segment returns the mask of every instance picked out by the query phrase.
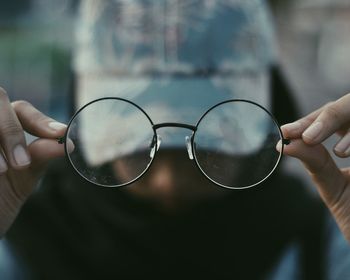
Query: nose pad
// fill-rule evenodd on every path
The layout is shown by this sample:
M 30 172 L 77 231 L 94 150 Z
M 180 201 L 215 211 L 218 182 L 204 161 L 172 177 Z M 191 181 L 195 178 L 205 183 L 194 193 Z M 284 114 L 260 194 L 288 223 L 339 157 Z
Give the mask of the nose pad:
M 191 138 L 190 136 L 186 136 L 185 140 L 186 142 L 186 146 L 188 154 L 190 160 L 193 160 L 194 158 L 192 148 L 191 142 Z
M 153 137 L 152 141 L 150 147 L 151 145 L 150 158 L 152 158 L 153 159 L 155 155 L 156 151 L 158 151 L 161 143 L 161 136 L 157 135 Z

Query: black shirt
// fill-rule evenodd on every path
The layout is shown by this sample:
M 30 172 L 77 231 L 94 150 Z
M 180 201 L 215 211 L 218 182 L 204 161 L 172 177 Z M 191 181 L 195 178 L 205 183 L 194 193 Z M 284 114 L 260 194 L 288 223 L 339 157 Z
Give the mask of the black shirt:
M 323 246 L 324 208 L 318 199 L 314 196 L 296 179 L 282 175 L 280 170 L 256 189 L 241 191 L 233 191 L 226 197 L 200 203 L 176 215 L 162 212 L 150 203 L 136 198 L 123 189 L 103 188 L 92 185 L 81 178 L 73 171 L 65 160 L 59 160 L 50 167 L 38 190 L 25 205 L 7 237 L 13 245 L 18 256 L 27 266 L 34 279 L 172 279 L 186 278 L 201 279 L 262 279 L 276 264 L 286 246 L 292 242 L 298 242 L 301 248 L 301 266 L 304 279 L 324 279 Z

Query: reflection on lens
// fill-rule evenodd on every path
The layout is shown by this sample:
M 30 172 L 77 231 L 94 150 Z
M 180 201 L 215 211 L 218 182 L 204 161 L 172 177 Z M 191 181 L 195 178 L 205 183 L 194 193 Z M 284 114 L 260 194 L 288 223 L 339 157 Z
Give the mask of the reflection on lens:
M 246 101 L 238 101 L 236 100 L 222 103 L 214 107 L 205 114 L 199 122 L 197 126 L 197 130 L 194 135 L 194 152 L 197 163 L 204 174 L 211 180 L 220 185 L 225 187 L 238 189 L 251 187 L 260 183 L 268 177 L 276 167 L 281 157 L 281 153 L 277 152 L 275 146 L 282 137 L 278 126 L 271 115 L 265 109 L 254 103 Z
M 93 102 L 83 107 L 74 117 L 70 123 L 67 133 L 67 138 L 73 141 L 75 148 L 73 152 L 69 154 L 69 160 L 78 173 L 90 182 L 104 186 L 120 186 L 128 184 L 132 182 L 142 175 L 148 168 L 153 158 L 151 150 L 154 150 L 155 140 L 155 135 L 151 121 L 145 113 L 135 105 L 122 99 L 112 98 L 105 98 Z

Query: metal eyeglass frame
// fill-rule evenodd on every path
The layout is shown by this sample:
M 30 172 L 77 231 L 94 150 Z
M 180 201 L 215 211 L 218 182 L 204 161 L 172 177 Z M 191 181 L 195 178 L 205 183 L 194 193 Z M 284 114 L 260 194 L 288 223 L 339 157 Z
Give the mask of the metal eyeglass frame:
M 69 122 L 65 135 L 57 139 L 59 144 L 64 144 L 65 151 L 70 163 L 79 175 L 89 182 L 96 185 L 104 187 L 120 187 L 129 185 L 140 179 L 149 169 L 160 146 L 160 136 L 156 133 L 159 128 L 169 127 L 184 128 L 192 131 L 192 135 L 186 137 L 186 146 L 190 160 L 195 160 L 196 165 L 202 174 L 211 182 L 218 186 L 228 189 L 247 189 L 255 186 L 266 180 L 274 171 L 277 167 L 282 157 L 284 146 L 290 144 L 290 140 L 283 137 L 283 134 L 279 125 L 275 117 L 265 108 L 259 104 L 250 100 L 242 99 L 229 99 L 218 103 L 209 108 L 199 119 L 196 125 L 191 125 L 183 123 L 169 122 L 154 124 L 149 115 L 140 106 L 129 100 L 118 97 L 103 97 L 89 102 L 79 109 L 72 117 Z M 152 126 L 153 134 L 152 142 L 150 146 L 151 150 L 151 160 L 146 168 L 135 178 L 129 182 L 118 185 L 110 186 L 101 184 L 91 181 L 80 173 L 74 165 L 68 155 L 67 141 L 69 129 L 76 116 L 88 106 L 103 100 L 119 100 L 131 104 L 141 111 L 147 118 Z M 230 187 L 217 182 L 211 178 L 203 171 L 198 162 L 195 152 L 195 145 L 194 141 L 197 129 L 199 125 L 206 115 L 215 108 L 223 104 L 232 102 L 243 102 L 255 105 L 266 112 L 272 119 L 278 129 L 282 143 L 282 148 L 278 159 L 274 167 L 267 176 L 258 182 L 248 186 L 240 187 Z

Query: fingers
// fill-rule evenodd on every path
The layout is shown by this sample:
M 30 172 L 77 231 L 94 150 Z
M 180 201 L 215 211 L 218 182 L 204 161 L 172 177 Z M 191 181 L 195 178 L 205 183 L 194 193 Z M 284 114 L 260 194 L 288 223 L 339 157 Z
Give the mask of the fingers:
M 0 158 L 2 169 L 8 169 L 7 165 L 5 166 L 6 161 L 11 165 L 14 169 L 22 169 L 27 167 L 31 164 L 31 159 L 26 147 L 26 143 L 22 127 L 14 111 L 13 110 L 8 97 L 5 91 L 0 87 L 0 150 L 1 160 Z M 7 158 L 5 162 L 4 156 Z
M 40 112 L 27 102 L 22 101 L 18 101 L 11 104 L 5 91 L 0 87 L 0 185 L 1 189 L 0 202 L 0 234 L 5 232 L 12 223 L 22 204 L 32 191 L 48 160 L 64 155 L 64 145 L 58 144 L 56 138 L 63 136 L 67 126 L 54 121 Z M 32 143 L 27 147 L 24 134 L 24 130 L 40 138 Z M 69 141 L 67 143 L 69 151 Z
M 347 183 L 342 172 L 341 172 L 324 146 L 320 144 L 312 146 L 308 145 L 302 139 L 296 139 L 284 147 L 284 154 L 286 154 L 297 158 L 301 160 L 313 179 L 317 186 L 321 196 L 329 207 L 336 205 L 342 194 Z
M 348 94 L 327 106 L 322 111 L 318 116 L 314 122 L 303 132 L 303 138 L 306 143 L 311 144 L 315 144 L 320 143 L 344 126 L 346 124 L 350 123 L 350 94 Z
M 338 142 L 335 146 L 334 149 L 334 153 L 338 156 L 343 158 L 348 157 L 350 156 L 350 130 L 348 130 L 348 131 Z M 350 111 L 350 108 L 349 109 Z
M 330 136 L 336 132 L 341 131 L 346 131 L 350 126 L 350 94 L 348 94 L 334 102 L 328 104 L 307 116 L 293 123 L 286 125 L 282 127 L 286 137 L 295 138 L 302 137 L 305 142 L 309 144 L 314 145 L 320 143 Z
M 12 103 L 12 105 L 14 110 L 24 130 L 33 135 L 42 138 L 48 138 L 55 139 L 64 135 L 67 126 L 61 123 L 55 121 L 51 118 L 48 117 L 35 108 L 29 103 L 25 101 L 16 101 Z
M 67 126 L 53 120 L 53 119 L 46 116 L 35 108 L 29 103 L 25 101 L 16 101 L 11 104 L 5 91 L 0 87 L 0 174 L 4 173 L 11 167 L 17 170 L 28 168 L 32 161 L 37 159 L 46 160 L 41 156 L 46 153 L 50 159 L 52 154 L 53 156 L 57 154 L 55 147 L 52 151 L 52 145 L 40 145 L 44 149 L 40 153 L 38 149 L 28 149 L 25 142 L 24 131 L 40 138 L 51 139 L 56 139 L 63 136 L 66 130 Z M 63 150 L 61 146 L 59 150 Z
M 28 146 L 29 151 L 32 156 L 33 160 L 33 165 L 32 163 L 31 169 L 36 172 L 40 172 L 44 168 L 48 161 L 65 155 L 64 145 L 60 144 L 54 139 L 37 139 L 32 143 Z M 66 143 L 68 152 L 71 152 L 74 148 L 73 142 L 69 138 Z
M 315 120 L 324 109 L 325 105 L 317 110 L 302 118 L 292 123 L 286 124 L 281 127 L 284 137 L 291 139 L 301 138 L 303 133 Z
M 32 143 L 29 147 L 29 152 L 38 166 L 51 159 L 64 155 L 64 145 L 62 145 L 57 142 L 57 138 L 62 137 L 65 133 L 67 126 L 64 124 L 60 123 L 45 115 L 34 107 L 29 103 L 25 101 L 18 101 L 11 103 L 22 125 L 24 130 L 31 134 L 40 138 Z M 68 150 L 72 150 L 73 143 L 68 140 L 67 145 Z

